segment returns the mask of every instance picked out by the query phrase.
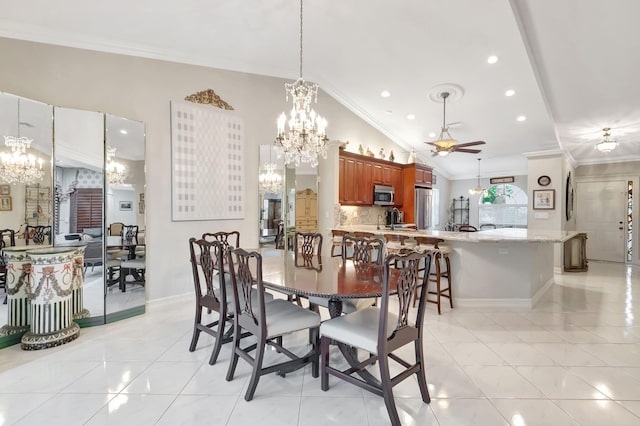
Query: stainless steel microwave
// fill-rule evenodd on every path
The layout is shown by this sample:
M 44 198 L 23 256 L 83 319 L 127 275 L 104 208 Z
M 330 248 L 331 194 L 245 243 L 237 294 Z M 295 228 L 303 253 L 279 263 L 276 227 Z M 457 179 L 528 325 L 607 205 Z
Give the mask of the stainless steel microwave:
M 394 205 L 395 198 L 394 189 L 392 186 L 374 185 L 373 202 L 376 205 Z

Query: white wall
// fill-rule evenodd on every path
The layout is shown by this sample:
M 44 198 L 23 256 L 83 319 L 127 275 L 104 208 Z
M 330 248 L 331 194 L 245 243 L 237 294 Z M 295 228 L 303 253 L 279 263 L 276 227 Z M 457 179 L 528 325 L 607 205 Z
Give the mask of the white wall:
M 157 299 L 192 291 L 190 267 L 188 261 L 188 238 L 206 231 L 223 231 L 238 230 L 242 233 L 241 243 L 247 247 L 258 247 L 258 216 L 259 212 L 257 186 L 259 145 L 273 143 L 278 114 L 291 108 L 285 100 L 284 80 L 280 79 L 169 62 L 0 38 L 0 90 L 55 105 L 104 112 L 144 122 L 146 127 L 146 224 L 148 299 Z M 169 102 L 209 88 L 214 89 L 219 96 L 234 107 L 245 123 L 246 183 L 246 215 L 243 220 L 171 222 L 171 178 Z M 329 138 L 368 144 L 373 147 L 392 146 L 389 139 L 321 91 L 316 109 L 327 118 Z M 15 72 L 15 64 L 20 64 L 20 72 Z

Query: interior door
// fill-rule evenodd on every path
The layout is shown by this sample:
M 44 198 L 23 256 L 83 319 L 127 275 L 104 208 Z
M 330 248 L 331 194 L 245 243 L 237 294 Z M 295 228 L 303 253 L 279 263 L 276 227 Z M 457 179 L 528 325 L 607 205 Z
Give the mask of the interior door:
M 577 187 L 577 210 L 576 223 L 578 231 L 587 233 L 588 237 L 587 246 L 587 259 L 620 262 L 625 262 L 625 241 L 626 193 L 627 183 L 623 181 L 611 181 L 609 182 L 578 182 Z

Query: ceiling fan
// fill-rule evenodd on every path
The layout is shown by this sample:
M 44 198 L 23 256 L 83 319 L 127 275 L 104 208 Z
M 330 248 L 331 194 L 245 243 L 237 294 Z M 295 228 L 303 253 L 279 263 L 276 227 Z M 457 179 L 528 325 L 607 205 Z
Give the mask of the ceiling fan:
M 441 132 L 438 138 L 435 142 L 424 142 L 435 147 L 432 150 L 433 156 L 445 156 L 453 152 L 459 152 L 472 153 L 476 154 L 482 151 L 479 149 L 468 149 L 467 147 L 485 144 L 487 142 L 481 141 L 477 141 L 458 144 L 457 141 L 451 137 L 448 130 L 450 126 L 446 124 L 446 100 L 449 96 L 449 92 L 444 91 L 440 95 L 443 100 L 443 124 L 441 128 Z

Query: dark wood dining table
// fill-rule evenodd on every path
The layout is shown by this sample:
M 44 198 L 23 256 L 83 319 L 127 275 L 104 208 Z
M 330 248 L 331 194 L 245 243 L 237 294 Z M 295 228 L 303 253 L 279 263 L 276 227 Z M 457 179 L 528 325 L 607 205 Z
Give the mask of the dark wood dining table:
M 380 297 L 382 291 L 383 265 L 370 265 L 360 266 L 356 265 L 350 260 L 344 260 L 340 257 L 322 257 L 317 255 L 304 257 L 291 251 L 264 248 L 257 251 L 262 255 L 263 263 L 263 281 L 266 288 L 287 293 L 293 293 L 305 297 L 314 296 L 328 299 L 331 318 L 338 316 L 342 313 L 342 301 L 346 299 L 369 298 Z M 392 270 L 390 290 L 395 291 L 395 276 L 400 271 Z
M 328 298 L 329 315 L 333 318 L 341 315 L 343 300 L 347 299 L 368 298 L 380 297 L 382 293 L 383 265 L 370 265 L 360 266 L 356 265 L 350 260 L 344 260 L 340 257 L 303 256 L 287 250 L 264 248 L 257 251 L 262 255 L 263 267 L 263 281 L 265 288 L 286 293 L 292 293 L 302 296 L 314 296 Z M 353 367 L 360 363 L 357 356 L 357 352 L 353 347 L 343 344 L 337 344 L 347 361 Z M 395 282 L 400 273 L 398 269 L 390 269 L 390 292 L 396 291 Z M 358 372 L 364 380 L 379 386 L 379 380 L 365 370 Z

